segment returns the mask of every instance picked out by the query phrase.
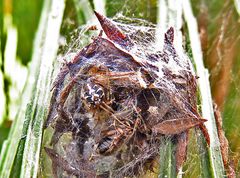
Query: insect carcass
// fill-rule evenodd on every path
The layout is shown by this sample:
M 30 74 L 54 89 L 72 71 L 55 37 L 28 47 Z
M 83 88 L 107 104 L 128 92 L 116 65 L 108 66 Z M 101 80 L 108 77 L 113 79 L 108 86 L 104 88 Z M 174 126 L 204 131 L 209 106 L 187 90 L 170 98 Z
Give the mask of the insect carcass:
M 176 172 L 180 168 L 185 160 L 189 129 L 198 126 L 203 130 L 208 141 L 208 136 L 203 124 L 206 120 L 201 118 L 196 107 L 196 78 L 192 72 L 189 59 L 178 55 L 173 45 L 174 31 L 172 27 L 165 33 L 164 47 L 163 51 L 159 51 L 153 42 L 154 38 L 147 33 L 142 35 L 142 41 L 138 37 L 142 30 L 131 25 L 131 33 L 116 24 L 109 19 L 96 12 L 95 13 L 106 36 L 96 36 L 91 43 L 82 49 L 73 60 L 65 64 L 60 71 L 55 81 L 46 127 L 51 123 L 54 129 L 52 140 L 53 149 L 44 147 L 53 162 L 53 173 L 56 178 L 60 174 L 74 175 L 80 177 L 133 177 L 152 169 L 152 163 L 159 158 L 159 147 L 162 137 L 167 136 L 175 140 L 177 146 L 175 155 L 176 159 Z M 56 148 L 61 138 L 64 133 L 71 133 L 71 142 L 64 147 L 65 155 L 60 154 Z

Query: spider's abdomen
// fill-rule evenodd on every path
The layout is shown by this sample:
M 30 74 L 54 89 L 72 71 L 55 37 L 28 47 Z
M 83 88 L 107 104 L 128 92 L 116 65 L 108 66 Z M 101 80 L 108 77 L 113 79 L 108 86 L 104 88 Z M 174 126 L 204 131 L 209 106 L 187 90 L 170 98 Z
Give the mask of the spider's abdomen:
M 85 102 L 91 106 L 98 106 L 102 101 L 104 97 L 104 92 L 103 88 L 99 85 L 90 83 L 89 85 L 89 83 L 85 85 L 83 89 L 84 91 L 83 90 L 82 98 Z

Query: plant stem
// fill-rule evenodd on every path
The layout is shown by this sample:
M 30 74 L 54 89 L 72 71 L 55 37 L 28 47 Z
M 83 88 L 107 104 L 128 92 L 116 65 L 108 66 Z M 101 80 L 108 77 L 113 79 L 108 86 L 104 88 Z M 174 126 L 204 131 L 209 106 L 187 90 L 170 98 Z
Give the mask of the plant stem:
M 224 176 L 225 173 L 222 158 L 219 139 L 218 136 L 216 125 L 213 108 L 212 101 L 210 86 L 209 79 L 209 74 L 207 69 L 205 69 L 203 62 L 202 50 L 201 49 L 201 44 L 198 32 L 196 19 L 194 18 L 190 2 L 189 0 L 185 0 L 184 2 L 183 0 L 183 7 L 184 17 L 187 23 L 190 40 L 193 57 L 194 62 L 196 66 L 196 72 L 198 77 L 199 77 L 198 81 L 199 91 L 201 95 L 201 102 L 202 114 L 203 118 L 207 118 L 208 120 L 205 125 L 206 125 L 210 138 L 209 158 L 210 158 L 211 167 L 209 167 L 213 173 L 213 177 L 219 178 Z

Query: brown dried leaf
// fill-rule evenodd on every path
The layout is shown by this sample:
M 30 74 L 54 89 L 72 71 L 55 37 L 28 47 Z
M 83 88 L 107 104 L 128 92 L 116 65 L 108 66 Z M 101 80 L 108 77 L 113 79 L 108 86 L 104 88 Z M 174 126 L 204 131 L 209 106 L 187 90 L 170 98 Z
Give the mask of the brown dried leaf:
M 109 39 L 114 41 L 118 43 L 119 44 L 124 44 L 125 41 L 126 43 L 127 36 L 121 32 L 121 31 L 111 20 L 107 18 L 95 11 L 94 12 L 99 21 L 101 25 L 103 30 Z
M 236 175 L 234 169 L 231 167 L 229 159 L 229 146 L 227 138 L 226 139 L 225 134 L 222 127 L 222 119 L 221 114 L 216 104 L 214 104 L 214 113 L 217 127 L 219 140 L 220 141 L 220 145 L 222 157 L 225 169 L 226 169 L 227 175 L 228 178 L 232 178 L 236 177 Z
M 208 120 L 202 119 L 198 119 L 190 117 L 185 117 L 187 118 L 177 118 L 169 120 L 164 121 L 160 123 L 153 127 L 153 132 L 162 134 L 167 135 L 172 135 L 181 133 L 191 128 L 203 123 L 204 122 Z

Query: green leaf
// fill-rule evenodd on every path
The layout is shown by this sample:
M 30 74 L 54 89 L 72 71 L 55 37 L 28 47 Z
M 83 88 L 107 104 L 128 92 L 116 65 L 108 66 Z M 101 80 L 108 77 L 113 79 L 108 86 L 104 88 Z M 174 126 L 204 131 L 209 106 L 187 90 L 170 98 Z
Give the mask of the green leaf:
M 219 139 L 218 140 L 218 135 L 216 125 L 214 114 L 210 87 L 208 70 L 204 66 L 200 39 L 197 27 L 197 23 L 192 11 L 191 5 L 189 0 L 185 0 L 183 4 L 183 9 L 184 17 L 186 21 L 188 27 L 188 31 L 191 45 L 193 58 L 195 63 L 197 76 L 199 76 L 198 83 L 199 90 L 201 97 L 201 107 L 202 117 L 208 119 L 206 125 L 210 138 L 209 156 L 210 164 L 211 165 L 208 169 L 213 173 L 212 177 L 220 178 L 225 176 L 225 171 L 222 158 Z M 202 166 L 205 167 L 207 166 Z
M 5 141 L 3 149 L 1 153 L 0 172 L 0 177 L 7 177 L 11 176 L 13 177 L 20 174 L 20 177 L 36 177 L 37 175 L 38 166 L 40 151 L 42 136 L 42 126 L 44 121 L 44 117 L 47 109 L 47 105 L 50 92 L 45 91 L 50 91 L 52 64 L 56 57 L 58 48 L 58 41 L 64 8 L 65 3 L 64 0 L 59 1 L 57 0 L 45 0 L 40 22 L 35 40 L 32 61 L 30 67 L 30 72 L 21 101 L 22 101 L 20 109 L 17 116 L 12 125 L 8 140 Z M 31 104 L 26 108 L 27 103 L 31 102 Z M 32 103 L 30 100 L 32 97 Z M 19 166 L 22 168 L 19 170 Z M 15 170 L 18 170 L 16 173 Z
M 158 178 L 164 178 L 168 177 L 171 178 L 176 177 L 176 168 L 175 153 L 174 155 L 175 150 L 175 146 L 177 146 L 170 140 L 172 139 L 165 139 L 167 140 L 163 140 L 163 142 L 160 147 L 160 159 L 159 163 L 160 163 L 159 167 L 160 167 L 159 171 Z
M 32 106 L 33 105 L 29 104 L 27 106 L 25 119 L 23 127 L 20 141 L 19 141 L 17 150 L 16 155 L 14 159 L 14 160 L 11 171 L 10 170 L 10 175 L 9 177 L 13 178 L 18 177 L 20 176 L 22 160 L 23 158 L 23 154 L 25 146 L 27 132 L 29 127 L 30 119 L 31 121 Z

